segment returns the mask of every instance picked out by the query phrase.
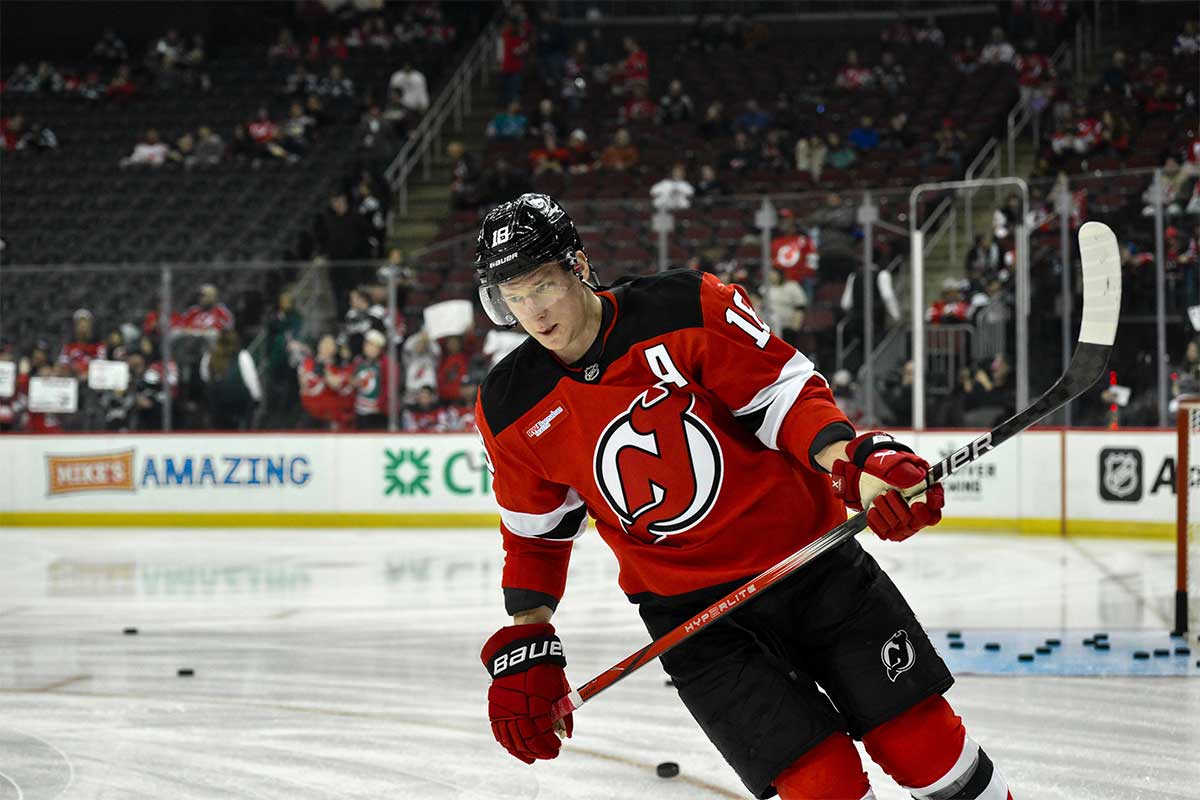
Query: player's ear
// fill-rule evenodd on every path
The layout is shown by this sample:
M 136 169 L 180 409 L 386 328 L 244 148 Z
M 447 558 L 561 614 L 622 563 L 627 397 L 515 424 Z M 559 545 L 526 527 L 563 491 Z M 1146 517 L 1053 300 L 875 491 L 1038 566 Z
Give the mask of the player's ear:
M 575 254 L 576 259 L 575 268 L 575 273 L 583 282 L 588 283 L 591 277 L 591 269 L 584 251 L 578 250 Z

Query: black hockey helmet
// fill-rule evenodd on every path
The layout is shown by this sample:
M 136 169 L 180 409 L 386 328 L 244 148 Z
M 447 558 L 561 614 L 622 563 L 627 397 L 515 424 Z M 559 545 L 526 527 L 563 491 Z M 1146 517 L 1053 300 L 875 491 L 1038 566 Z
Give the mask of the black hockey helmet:
M 564 268 L 578 272 L 575 253 L 585 249 L 573 222 L 557 201 L 545 194 L 526 193 L 514 200 L 498 205 L 488 213 L 482 224 L 476 247 L 475 268 L 481 302 L 492 321 L 498 325 L 512 328 L 517 321 L 500 294 L 499 285 L 527 273 L 548 262 L 561 262 Z

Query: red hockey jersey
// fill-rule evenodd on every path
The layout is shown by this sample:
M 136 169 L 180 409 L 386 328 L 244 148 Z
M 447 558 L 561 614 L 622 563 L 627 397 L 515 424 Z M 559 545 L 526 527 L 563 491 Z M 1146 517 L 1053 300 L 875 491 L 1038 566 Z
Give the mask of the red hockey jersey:
M 506 554 L 502 581 L 509 613 L 547 604 L 554 608 L 563 593 L 572 540 L 585 533 L 589 513 L 620 564 L 620 585 L 629 596 L 678 594 L 759 573 L 846 519 L 845 506 L 833 495 L 828 477 L 811 459 L 825 445 L 854 434 L 812 361 L 769 332 L 740 289 L 720 283 L 714 276 L 691 271 L 674 271 L 627 281 L 600 293 L 605 308 L 600 337 L 580 361 L 567 366 L 530 338 L 491 370 L 481 389 L 475 418 L 488 454 Z

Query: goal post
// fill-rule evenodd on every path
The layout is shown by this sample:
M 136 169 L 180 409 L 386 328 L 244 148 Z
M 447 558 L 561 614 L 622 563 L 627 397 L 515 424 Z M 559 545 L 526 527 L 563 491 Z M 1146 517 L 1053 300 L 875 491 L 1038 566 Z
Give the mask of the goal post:
M 1176 580 L 1174 633 L 1183 634 L 1200 626 L 1200 462 L 1200 396 L 1180 397 L 1176 418 L 1177 433 L 1176 482 Z

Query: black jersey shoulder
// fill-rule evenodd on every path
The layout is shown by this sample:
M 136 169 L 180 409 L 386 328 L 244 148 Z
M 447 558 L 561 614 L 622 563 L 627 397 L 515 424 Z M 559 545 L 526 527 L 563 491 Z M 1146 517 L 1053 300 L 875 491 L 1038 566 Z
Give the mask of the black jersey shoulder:
M 489 371 L 480 387 L 480 401 L 485 420 L 493 436 L 498 437 L 500 433 L 550 393 L 564 375 L 552 356 L 532 338 L 528 338 L 506 356 Z
M 700 298 L 702 275 L 694 271 L 674 270 L 647 276 L 635 276 L 618 279 L 609 289 L 617 303 L 616 319 L 605 341 L 599 364 L 602 370 L 625 355 L 638 343 L 676 330 L 703 326 Z M 480 389 L 481 405 L 487 425 L 496 437 L 554 390 L 561 379 L 580 381 L 580 370 L 568 370 L 531 337 L 505 357 L 488 373 Z

